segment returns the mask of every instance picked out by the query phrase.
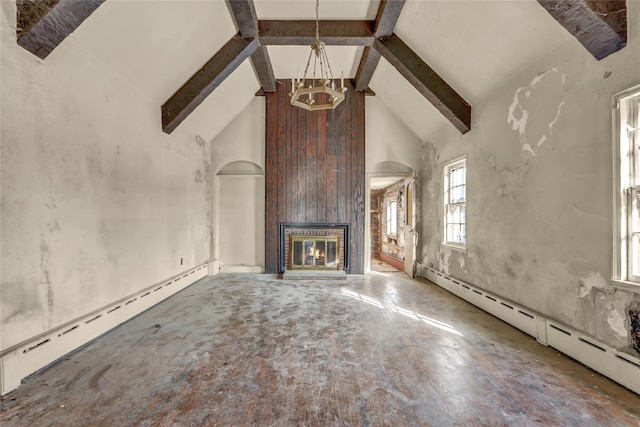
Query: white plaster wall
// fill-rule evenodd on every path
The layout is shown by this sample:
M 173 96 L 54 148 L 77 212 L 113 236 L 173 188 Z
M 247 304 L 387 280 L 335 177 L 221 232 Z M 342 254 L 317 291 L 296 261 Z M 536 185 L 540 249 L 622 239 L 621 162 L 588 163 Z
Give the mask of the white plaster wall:
M 624 49 L 599 62 L 573 41 L 565 43 L 507 82 L 482 103 L 473 106 L 472 131 L 463 136 L 447 125 L 426 139 L 422 147 L 421 188 L 422 243 L 420 247 L 423 261 L 429 265 L 572 326 L 616 348 L 635 353 L 630 347 L 628 307 L 640 303 L 640 297 L 610 286 L 612 250 L 612 95 L 640 82 L 640 2 L 631 1 L 629 5 L 629 42 Z M 442 167 L 445 162 L 466 154 L 468 168 L 467 253 L 442 247 Z
M 221 203 L 219 195 L 224 191 L 221 187 L 223 183 L 217 173 L 227 164 L 240 161 L 253 163 L 258 166 L 264 171 L 266 135 L 265 126 L 265 97 L 254 97 L 243 111 L 230 122 L 211 142 L 211 158 L 212 170 L 215 174 L 213 190 L 213 196 L 211 200 L 212 217 L 211 248 L 212 257 L 216 260 L 220 260 L 220 239 L 222 230 L 230 225 L 223 219 L 235 215 L 225 204 Z M 261 202 L 262 213 L 264 211 L 264 195 Z M 264 234 L 262 238 L 262 251 L 264 254 Z M 264 179 L 262 179 L 263 190 L 264 194 Z
M 264 172 L 266 134 L 265 127 L 265 97 L 256 96 L 249 103 L 211 142 L 212 169 L 215 174 L 226 164 L 236 161 L 248 161 L 260 166 Z
M 376 165 L 382 162 L 400 162 L 415 171 L 419 170 L 420 164 L 419 152 L 421 143 L 420 139 L 379 99 L 375 96 L 367 96 L 366 101 L 365 117 L 366 157 L 366 170 L 369 174 Z
M 1 22 L 1 186 L 1 212 L 0 349 L 4 349 L 49 329 L 208 260 L 209 256 L 209 196 L 207 180 L 211 175 L 209 146 L 181 125 L 170 137 L 161 131 L 159 105 L 70 39 L 66 40 L 44 62 L 16 45 L 15 38 L 15 2 L 2 1 Z

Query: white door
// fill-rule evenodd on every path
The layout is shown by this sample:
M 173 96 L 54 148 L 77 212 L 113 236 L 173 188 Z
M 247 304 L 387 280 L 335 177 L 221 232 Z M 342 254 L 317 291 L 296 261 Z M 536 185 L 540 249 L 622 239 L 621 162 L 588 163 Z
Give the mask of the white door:
M 415 277 L 416 248 L 418 243 L 418 235 L 415 229 L 415 179 L 413 175 L 411 175 L 405 179 L 405 201 L 404 205 L 406 222 L 405 221 L 404 234 L 405 249 L 404 270 L 411 278 Z

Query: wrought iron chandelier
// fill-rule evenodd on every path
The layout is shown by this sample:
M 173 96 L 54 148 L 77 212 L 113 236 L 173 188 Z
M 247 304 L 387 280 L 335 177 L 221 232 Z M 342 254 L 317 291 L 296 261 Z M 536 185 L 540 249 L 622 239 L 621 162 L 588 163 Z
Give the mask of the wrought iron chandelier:
M 340 80 L 340 86 L 336 89 L 336 80 L 333 75 L 325 49 L 325 44 L 319 39 L 319 0 L 316 0 L 316 39 L 311 45 L 311 49 L 303 75 L 301 80 L 297 75 L 292 81 L 291 104 L 309 111 L 334 109 L 344 100 L 347 89 L 344 85 L 344 77 L 342 76 Z M 313 56 L 313 65 L 312 74 L 309 79 L 307 78 L 311 62 Z

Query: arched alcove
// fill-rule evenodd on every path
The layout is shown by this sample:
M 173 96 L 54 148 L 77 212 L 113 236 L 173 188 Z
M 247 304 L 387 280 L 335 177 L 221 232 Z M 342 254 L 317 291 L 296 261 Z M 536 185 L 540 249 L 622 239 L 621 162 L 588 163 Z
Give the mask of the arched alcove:
M 262 272 L 264 268 L 264 253 L 265 191 L 264 171 L 260 166 L 252 162 L 240 160 L 224 164 L 215 175 L 215 203 L 216 207 L 215 234 L 216 238 L 215 251 L 220 267 L 220 272 Z
M 217 173 L 218 176 L 263 176 L 264 172 L 262 168 L 258 165 L 252 162 L 246 161 L 235 161 L 224 164 Z

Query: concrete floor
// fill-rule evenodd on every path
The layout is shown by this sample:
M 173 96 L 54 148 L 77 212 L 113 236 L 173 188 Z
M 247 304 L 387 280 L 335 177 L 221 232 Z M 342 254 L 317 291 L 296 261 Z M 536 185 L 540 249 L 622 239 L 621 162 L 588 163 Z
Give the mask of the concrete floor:
M 423 279 L 411 280 L 403 274 L 372 273 L 365 276 L 351 276 L 345 281 L 318 281 L 298 282 L 279 280 L 274 276 L 226 274 L 204 279 L 36 375 L 1 400 L 0 425 L 122 426 L 217 425 L 301 426 L 305 425 L 442 426 L 640 426 L 640 397 L 619 386 Z
M 370 261 L 370 270 L 373 272 L 399 272 L 400 270 L 395 267 L 390 265 L 379 259 L 375 258 L 372 257 Z

